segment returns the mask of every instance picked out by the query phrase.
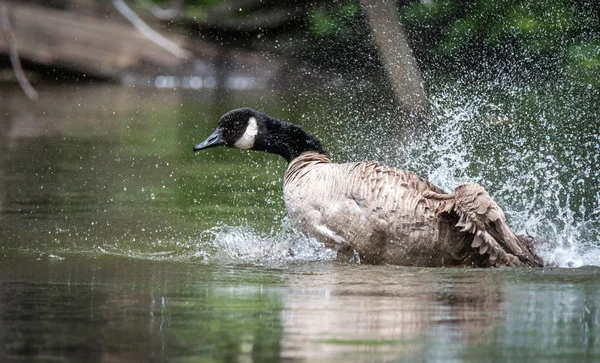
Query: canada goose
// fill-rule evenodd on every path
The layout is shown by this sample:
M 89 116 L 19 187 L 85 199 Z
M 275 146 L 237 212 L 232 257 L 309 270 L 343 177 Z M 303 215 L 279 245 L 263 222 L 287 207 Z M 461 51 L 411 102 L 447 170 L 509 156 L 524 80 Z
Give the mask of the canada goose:
M 288 161 L 288 167 L 284 177 L 284 199 L 288 214 L 304 233 L 321 241 L 328 247 L 338 250 L 338 257 L 347 258 L 356 254 L 361 263 L 435 267 L 464 265 L 480 267 L 501 266 L 544 266 L 544 260 L 534 252 L 534 240 L 531 236 L 515 235 L 507 225 L 504 214 L 482 186 L 475 184 L 465 184 L 457 187 L 454 194 L 449 194 L 410 171 L 391 168 L 372 161 L 337 164 L 332 162 L 318 140 L 297 125 L 275 119 L 261 112 L 248 108 L 239 108 L 231 111 L 222 116 L 215 131 L 204 141 L 194 146 L 193 150 L 197 151 L 219 146 L 264 151 L 280 155 Z

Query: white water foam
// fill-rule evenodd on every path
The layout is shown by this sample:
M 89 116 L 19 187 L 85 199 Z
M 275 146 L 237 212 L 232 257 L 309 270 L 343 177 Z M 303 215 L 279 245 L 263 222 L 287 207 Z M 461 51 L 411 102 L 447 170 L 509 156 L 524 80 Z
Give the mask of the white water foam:
M 307 238 L 294 228 L 286 218 L 283 223 L 282 229 L 268 233 L 260 233 L 247 226 L 217 226 L 203 232 L 200 240 L 209 241 L 212 250 L 216 252 L 207 257 L 202 248 L 201 252 L 208 262 L 215 261 L 224 262 L 231 261 L 271 267 L 280 267 L 291 263 L 300 262 L 333 260 L 336 256 L 335 252 L 325 248 L 323 244 L 312 238 Z

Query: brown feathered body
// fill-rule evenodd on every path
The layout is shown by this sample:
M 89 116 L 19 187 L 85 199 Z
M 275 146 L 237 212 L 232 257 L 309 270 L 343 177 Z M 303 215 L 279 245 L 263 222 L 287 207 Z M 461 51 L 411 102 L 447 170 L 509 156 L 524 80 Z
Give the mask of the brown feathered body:
M 365 162 L 338 164 L 333 163 L 323 154 L 315 152 L 305 152 L 290 162 L 284 178 L 284 197 L 288 214 L 304 233 L 321 241 L 327 246 L 338 250 L 338 255 L 345 260 L 356 256 L 363 263 L 415 266 L 457 266 L 464 265 L 481 267 L 498 266 L 542 266 L 545 262 L 534 252 L 532 237 L 515 235 L 507 225 L 503 212 L 479 184 L 467 184 L 459 186 L 453 194 L 447 194 L 439 188 L 409 171 L 383 166 L 376 162 Z

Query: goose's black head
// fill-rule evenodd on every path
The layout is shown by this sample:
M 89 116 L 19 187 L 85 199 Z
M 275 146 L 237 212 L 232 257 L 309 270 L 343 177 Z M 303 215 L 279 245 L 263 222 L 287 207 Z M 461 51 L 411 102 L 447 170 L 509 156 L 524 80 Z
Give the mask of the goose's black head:
M 261 112 L 248 108 L 241 108 L 230 111 L 222 116 L 215 131 L 204 141 L 194 146 L 193 150 L 197 151 L 218 146 L 225 146 L 233 148 L 264 151 L 281 155 L 289 162 L 305 151 L 314 151 L 323 154 L 327 154 L 318 140 L 298 126 L 293 124 L 275 119 Z

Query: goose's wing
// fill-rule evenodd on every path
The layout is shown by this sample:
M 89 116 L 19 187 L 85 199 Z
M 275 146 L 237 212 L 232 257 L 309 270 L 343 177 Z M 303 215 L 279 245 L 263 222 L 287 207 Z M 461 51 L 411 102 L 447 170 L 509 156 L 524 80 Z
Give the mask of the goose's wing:
M 533 250 L 531 242 L 525 237 L 518 236 L 509 228 L 502 210 L 483 187 L 477 184 L 465 184 L 457 187 L 454 194 L 448 194 L 430 182 L 409 171 L 383 166 L 376 162 L 365 162 L 352 165 L 360 179 L 356 187 L 352 189 L 355 193 L 353 197 L 360 203 L 367 203 L 369 212 L 377 214 L 381 220 L 391 222 L 386 213 L 395 215 L 391 218 L 402 218 L 404 223 L 413 223 L 418 224 L 445 215 L 451 218 L 443 219 L 448 223 L 456 223 L 454 227 L 464 233 L 473 235 L 471 246 L 481 255 L 488 257 L 488 262 L 483 265 L 510 266 L 520 265 L 543 266 L 543 261 Z M 389 224 L 382 224 L 389 228 Z M 449 234 L 446 238 L 453 238 Z
M 460 264 L 469 252 L 470 237 L 462 238 L 453 225 L 459 220 L 457 216 L 451 217 L 439 215 L 454 196 L 446 194 L 439 188 L 410 171 L 384 166 L 375 161 L 338 165 L 346 177 L 346 198 L 354 201 L 367 221 L 370 231 L 367 238 L 354 238 L 351 244 L 370 261 L 403 265 L 428 266 L 436 266 Z
M 317 237 L 327 245 L 337 247 L 348 244 L 365 258 L 373 263 L 380 263 L 387 258 L 382 255 L 389 252 L 388 242 L 403 240 L 403 246 L 396 248 L 398 256 L 416 254 L 412 249 L 421 250 L 426 245 L 434 245 L 437 240 L 437 212 L 444 209 L 444 201 L 425 198 L 420 191 L 425 190 L 433 192 L 443 193 L 440 189 L 411 172 L 383 166 L 376 162 L 365 162 L 338 164 L 322 161 L 313 155 L 303 155 L 289 166 L 284 179 L 284 198 L 289 215 L 307 235 Z M 401 251 L 405 246 L 407 251 Z M 398 257 L 391 260 L 398 261 Z
M 430 251 L 429 259 L 442 259 L 444 254 L 449 254 L 456 260 L 462 260 L 471 247 L 481 255 L 475 264 L 483 266 L 498 265 L 523 265 L 538 266 L 543 264 L 532 248 L 526 237 L 515 235 L 507 225 L 503 212 L 482 187 L 476 184 L 459 185 L 454 194 L 448 194 L 428 181 L 409 171 L 383 166 L 377 162 L 365 162 L 341 164 L 332 164 L 325 156 L 306 153 L 290 164 L 284 179 L 284 194 L 288 213 L 307 235 L 316 236 L 330 246 L 350 245 L 362 254 L 370 254 L 373 263 L 381 262 L 381 255 L 394 250 L 395 255 L 389 258 L 392 264 L 417 264 L 414 259 L 409 261 L 402 260 L 402 256 L 422 255 L 424 250 Z M 404 245 L 390 247 L 389 240 L 402 240 Z
M 509 228 L 502 210 L 481 185 L 475 184 L 464 184 L 456 188 L 454 201 L 445 207 L 445 211 L 454 211 L 460 218 L 456 226 L 461 228 L 461 232 L 470 233 L 474 235 L 471 246 L 478 249 L 480 255 L 489 254 L 490 265 L 503 266 L 507 265 L 512 266 L 526 265 L 531 266 L 544 266 L 544 261 L 533 250 L 532 244 L 527 237 L 517 235 Z
M 384 166 L 377 162 L 361 162 L 363 163 L 341 164 L 349 169 L 350 196 L 359 202 L 364 203 L 370 212 L 392 212 L 400 210 L 407 214 L 404 218 L 410 217 L 416 220 L 425 217 L 433 217 L 438 213 L 444 210 L 449 200 L 454 199 L 453 195 L 444 193 L 444 191 L 425 179 L 419 177 L 413 172 L 406 170 L 399 170 L 395 168 Z

